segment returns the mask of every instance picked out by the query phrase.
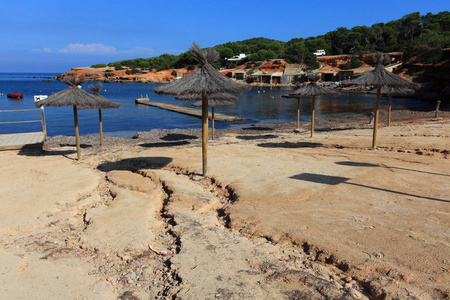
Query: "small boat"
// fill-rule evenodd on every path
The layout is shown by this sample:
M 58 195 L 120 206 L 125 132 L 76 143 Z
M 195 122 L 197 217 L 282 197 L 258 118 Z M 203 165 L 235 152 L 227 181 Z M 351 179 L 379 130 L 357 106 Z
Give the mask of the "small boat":
M 10 94 L 7 94 L 7 97 L 10 98 L 21 99 L 23 98 L 23 94 L 21 93 L 14 93 Z

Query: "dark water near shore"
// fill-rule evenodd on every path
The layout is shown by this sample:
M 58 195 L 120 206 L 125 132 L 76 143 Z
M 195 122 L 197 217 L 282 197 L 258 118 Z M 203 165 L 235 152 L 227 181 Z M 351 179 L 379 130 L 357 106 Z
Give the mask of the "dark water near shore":
M 135 104 L 133 99 L 148 95 L 150 101 L 162 102 L 191 107 L 191 101 L 180 101 L 171 96 L 156 95 L 153 90 L 159 84 L 141 83 L 103 83 L 101 94 L 106 98 L 123 104 L 120 109 L 107 109 L 102 111 L 104 135 L 130 137 L 138 131 L 147 131 L 152 129 L 201 128 L 201 119 L 152 107 Z M 244 127 L 254 124 L 259 126 L 292 122 L 296 121 L 297 100 L 280 97 L 291 90 L 287 88 L 276 89 L 261 88 L 254 89 L 239 96 L 235 106 L 215 109 L 216 112 L 243 117 L 251 120 L 235 123 L 224 123 L 216 122 L 216 128 Z M 33 73 L 0 73 L 0 106 L 0 110 L 34 109 L 33 95 L 50 95 L 67 88 L 67 84 L 57 81 L 44 81 L 59 74 Z M 339 96 L 327 97 L 319 97 L 316 101 L 316 117 L 345 116 L 355 114 L 368 113 L 374 110 L 375 102 L 375 95 L 345 92 Z M 48 136 L 63 135 L 74 135 L 73 116 L 73 107 L 46 107 L 45 112 Z M 98 110 L 82 110 L 78 112 L 81 135 L 98 134 Z M 393 109 L 433 109 L 429 102 L 408 98 L 393 98 Z M 16 112 L 0 113 L 0 122 L 31 120 L 40 120 L 40 111 Z M 23 124 L 0 124 L 0 134 L 36 131 L 40 131 L 42 126 L 38 123 L 25 123 Z M 311 99 L 301 99 L 301 121 L 309 121 L 311 109 Z M 24 98 L 20 100 L 7 99 L 6 94 L 17 92 L 24 94 Z M 388 98 L 381 98 L 382 109 L 388 102 Z M 85 91 L 89 91 L 88 86 L 91 82 L 86 82 L 82 87 Z

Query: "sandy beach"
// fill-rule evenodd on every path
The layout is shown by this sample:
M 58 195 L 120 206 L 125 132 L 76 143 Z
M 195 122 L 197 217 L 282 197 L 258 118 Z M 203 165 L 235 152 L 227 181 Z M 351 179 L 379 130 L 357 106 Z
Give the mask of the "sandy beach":
M 381 115 L 377 149 L 371 149 L 372 130 L 367 116 L 317 120 L 315 137 L 309 138 L 309 123 L 301 123 L 301 133 L 293 133 L 294 124 L 217 131 L 217 139 L 210 141 L 207 178 L 200 176 L 202 164 L 199 130 L 163 130 L 137 133 L 134 139 L 105 138 L 105 146 L 98 147 L 98 136 L 82 137 L 82 159 L 77 161 L 73 137 L 51 137 L 43 151 L 0 151 L 0 205 L 0 288 L 4 299 L 356 299 L 447 299 L 450 294 L 450 112 L 443 112 L 436 119 L 433 112 L 393 111 L 393 126 L 385 127 L 385 114 Z

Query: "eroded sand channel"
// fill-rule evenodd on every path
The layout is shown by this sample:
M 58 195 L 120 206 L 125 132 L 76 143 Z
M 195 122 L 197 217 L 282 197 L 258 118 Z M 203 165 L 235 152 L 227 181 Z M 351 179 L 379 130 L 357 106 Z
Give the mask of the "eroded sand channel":
M 408 126 L 384 131 L 384 147 L 375 152 L 357 145 L 368 134 L 363 130 L 319 134 L 314 142 L 295 136 L 281 134 L 269 141 L 265 138 L 239 139 L 231 135 L 211 144 L 211 177 L 204 179 L 194 175 L 200 167 L 198 147 L 151 149 L 143 147 L 118 147 L 86 154 L 82 162 L 73 161 L 70 153 L 49 155 L 6 152 L 0 155 L 1 170 L 7 174 L 0 186 L 3 209 L 1 218 L 2 268 L 0 283 L 9 299 L 31 298 L 140 299 L 156 298 L 207 299 L 315 299 L 370 298 L 379 297 L 428 299 L 443 297 L 448 293 L 448 202 L 449 190 L 445 183 L 448 176 L 448 124 L 431 124 L 419 128 Z M 323 182 L 332 175 L 333 185 Z

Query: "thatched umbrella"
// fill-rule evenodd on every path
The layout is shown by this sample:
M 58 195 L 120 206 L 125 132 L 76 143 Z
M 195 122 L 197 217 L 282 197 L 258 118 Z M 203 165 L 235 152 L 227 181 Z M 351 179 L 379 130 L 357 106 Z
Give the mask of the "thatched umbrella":
M 373 60 L 376 65 L 375 69 L 371 71 L 364 73 L 356 79 L 344 81 L 343 84 L 350 85 L 368 85 L 377 87 L 377 91 L 375 113 L 372 147 L 375 148 L 376 146 L 377 131 L 381 90 L 382 87 L 395 87 L 410 88 L 415 90 L 419 88 L 419 85 L 414 83 L 388 71 L 384 68 L 384 64 L 388 64 L 390 60 L 389 56 L 385 56 L 379 52 L 373 56 Z
M 384 87 L 380 90 L 382 95 L 386 95 L 389 97 L 388 112 L 388 127 L 390 127 L 391 121 L 392 100 L 392 97 L 401 97 L 409 95 L 415 92 L 414 91 L 414 90 L 403 88 L 388 87 Z M 377 93 L 377 89 L 375 89 L 369 92 L 372 94 L 376 94 Z
M 100 141 L 100 145 L 103 145 L 103 137 L 102 118 L 102 114 L 101 109 L 104 108 L 118 108 L 122 105 L 119 103 L 117 103 L 106 99 L 102 96 L 100 95 L 100 91 L 102 87 L 102 83 L 100 82 L 95 85 L 95 86 L 91 84 L 90 83 L 89 88 L 94 94 L 95 95 L 101 97 L 105 103 L 105 105 L 102 105 L 102 108 L 98 108 L 99 118 L 99 123 Z
M 301 85 L 298 89 L 288 94 L 288 98 L 298 98 L 297 119 L 297 127 L 296 131 L 299 131 L 300 102 L 300 98 L 312 98 L 311 123 L 311 137 L 313 137 L 314 131 L 315 104 L 316 96 L 333 95 L 338 95 L 339 93 L 335 91 L 328 89 L 317 84 L 317 80 L 321 77 L 316 73 L 307 75 L 311 82 Z
M 84 109 L 107 108 L 109 107 L 106 99 L 95 95 L 90 94 L 78 87 L 80 85 L 85 81 L 81 78 L 79 78 L 68 76 L 62 80 L 70 86 L 67 89 L 56 93 L 41 101 L 35 102 L 36 107 L 47 106 L 73 106 L 74 120 L 76 138 L 77 154 L 77 159 L 81 159 L 80 141 L 78 123 L 77 109 Z
M 211 107 L 212 113 L 211 118 L 212 138 L 213 141 L 215 137 L 215 128 L 214 123 L 215 119 L 214 114 L 215 116 L 215 107 L 229 107 L 234 105 L 233 101 L 237 101 L 237 97 L 228 93 L 221 93 L 217 94 L 212 94 L 208 96 L 208 107 Z M 203 96 L 199 95 L 186 95 L 184 96 L 176 96 L 175 98 L 179 100 L 201 100 Z M 193 106 L 198 107 L 202 107 L 202 101 L 197 101 L 192 104 Z
M 184 77 L 171 83 L 154 89 L 157 94 L 168 94 L 181 96 L 198 95 L 202 95 L 202 147 L 203 169 L 203 175 L 207 174 L 207 154 L 208 132 L 208 96 L 212 94 L 223 93 L 238 93 L 250 90 L 251 86 L 240 84 L 226 77 L 210 65 L 219 58 L 219 53 L 213 49 L 203 52 L 197 44 L 193 41 L 191 48 L 191 54 L 199 60 L 202 66 L 191 74 Z

